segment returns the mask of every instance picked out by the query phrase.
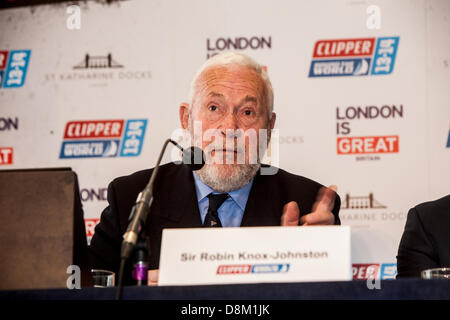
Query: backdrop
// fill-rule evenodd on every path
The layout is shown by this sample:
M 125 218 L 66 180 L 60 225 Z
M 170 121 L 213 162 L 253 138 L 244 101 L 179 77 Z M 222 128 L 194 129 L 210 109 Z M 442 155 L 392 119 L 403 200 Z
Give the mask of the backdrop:
M 136 0 L 120 2 L 83 2 L 72 8 L 68 3 L 1 10 L 0 18 L 0 169 L 71 166 L 78 174 L 89 240 L 106 202 L 107 185 L 113 178 L 153 166 L 163 142 L 179 127 L 178 105 L 186 100 L 190 82 L 197 68 L 210 56 L 223 51 L 233 51 L 247 53 L 265 66 L 273 83 L 279 135 L 279 166 L 288 171 L 311 178 L 325 185 L 336 184 L 342 200 L 341 223 L 352 226 L 352 254 L 354 279 L 363 279 L 370 275 L 385 279 L 395 277 L 397 250 L 409 207 L 444 196 L 450 191 L 450 1 L 276 1 Z M 170 151 L 163 161 L 170 161 Z

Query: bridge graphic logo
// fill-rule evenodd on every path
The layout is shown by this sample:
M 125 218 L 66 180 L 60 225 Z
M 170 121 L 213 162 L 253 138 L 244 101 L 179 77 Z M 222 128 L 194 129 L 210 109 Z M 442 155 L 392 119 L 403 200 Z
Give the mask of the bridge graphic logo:
M 72 68 L 74 69 L 89 69 L 112 68 L 123 68 L 123 65 L 120 64 L 113 59 L 111 53 L 107 53 L 109 54 L 105 56 L 92 56 L 88 54 L 86 54 L 83 60 L 79 63 Z
M 351 196 L 348 192 L 345 196 L 345 200 L 344 200 L 342 205 L 342 209 L 380 209 L 387 208 L 387 206 L 381 203 L 375 199 L 373 193 L 369 193 L 369 195 L 367 196 Z

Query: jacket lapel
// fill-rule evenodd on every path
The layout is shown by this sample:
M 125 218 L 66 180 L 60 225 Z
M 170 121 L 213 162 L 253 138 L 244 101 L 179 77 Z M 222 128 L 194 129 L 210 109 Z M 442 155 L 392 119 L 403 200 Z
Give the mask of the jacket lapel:
M 171 174 L 165 177 L 166 181 L 170 187 L 166 187 L 160 198 L 161 204 L 158 211 L 160 217 L 164 217 L 166 227 L 177 228 L 177 227 L 190 228 L 202 227 L 202 223 L 198 205 L 194 179 L 191 171 L 186 165 L 176 165 Z M 251 189 L 242 220 L 241 226 L 280 226 L 281 212 L 279 206 L 277 206 L 280 196 L 280 192 L 274 185 L 274 176 L 266 175 L 261 175 L 258 171 Z
M 172 221 L 171 226 L 174 227 L 201 227 L 202 225 L 195 188 L 194 178 L 193 177 L 192 172 L 186 165 L 178 165 L 179 168 L 176 168 L 174 175 L 171 179 L 172 187 L 167 190 L 165 203 L 167 203 L 167 218 Z
M 280 226 L 281 212 L 278 212 L 278 209 L 276 205 L 276 201 L 279 197 L 279 192 L 273 185 L 273 176 L 265 175 L 261 175 L 259 170 L 258 171 L 251 189 L 244 213 L 244 215 L 241 224 L 242 227 L 249 226 Z

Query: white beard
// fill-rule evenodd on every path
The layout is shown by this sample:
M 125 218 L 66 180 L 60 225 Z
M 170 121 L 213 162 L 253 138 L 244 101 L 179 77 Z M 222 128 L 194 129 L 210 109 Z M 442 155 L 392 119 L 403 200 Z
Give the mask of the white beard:
M 218 154 L 219 159 L 223 159 L 222 165 L 214 162 L 211 164 L 207 162 L 202 169 L 195 171 L 201 181 L 217 192 L 228 192 L 240 189 L 249 183 L 254 178 L 261 166 L 260 160 L 258 159 L 256 164 L 225 164 L 226 155 L 224 159 Z M 192 129 L 192 122 L 189 122 L 188 129 L 184 131 L 183 140 L 186 144 L 184 145 L 193 145 Z M 231 163 L 235 162 L 234 155 L 231 155 Z M 208 159 L 211 159 L 209 154 L 204 156 Z
M 201 169 L 196 172 L 200 179 L 207 185 L 217 192 L 228 192 L 240 189 L 250 182 L 256 174 L 260 167 L 260 163 L 256 164 L 225 165 L 216 164 L 217 165 L 209 165 L 207 164 Z M 230 172 L 224 177 L 220 170 L 224 170 L 224 169 Z M 224 166 L 228 167 L 224 168 Z

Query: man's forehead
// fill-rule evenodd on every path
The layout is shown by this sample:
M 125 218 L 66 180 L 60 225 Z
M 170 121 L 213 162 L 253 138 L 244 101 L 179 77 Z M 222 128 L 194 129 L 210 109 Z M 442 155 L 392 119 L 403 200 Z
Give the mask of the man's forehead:
M 206 69 L 202 72 L 198 78 L 198 83 L 206 84 L 217 81 L 217 82 L 224 81 L 238 81 L 244 82 L 253 83 L 259 87 L 259 86 L 263 85 L 263 81 L 259 73 L 250 67 L 243 66 L 239 65 L 219 65 L 217 66 L 213 66 Z
M 216 91 L 211 91 L 205 96 L 212 98 L 217 98 L 221 99 L 225 98 L 224 94 L 221 93 Z M 258 101 L 257 97 L 252 95 L 248 95 L 248 93 L 242 100 L 242 102 L 253 102 L 257 103 Z
M 206 95 L 209 97 L 217 97 L 221 98 L 225 96 L 221 93 L 213 91 L 211 91 Z
M 240 89 L 245 89 L 254 90 L 256 95 L 261 95 L 264 90 L 264 83 L 259 73 L 249 67 L 241 66 L 213 66 L 203 71 L 197 79 L 196 88 L 196 94 L 201 92 L 203 96 L 212 97 L 219 97 L 224 94 L 220 91 L 220 86 L 239 90 Z

